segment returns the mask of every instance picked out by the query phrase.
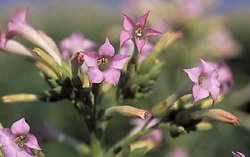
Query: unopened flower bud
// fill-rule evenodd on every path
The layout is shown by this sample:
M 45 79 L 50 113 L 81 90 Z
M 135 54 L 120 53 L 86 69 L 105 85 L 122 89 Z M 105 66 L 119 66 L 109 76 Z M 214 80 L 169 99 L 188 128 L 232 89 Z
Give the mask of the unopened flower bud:
M 185 133 L 185 128 L 181 126 L 179 126 L 175 124 L 171 124 L 169 130 L 171 136 L 173 137 L 177 137 L 182 134 Z
M 103 120 L 108 119 L 115 115 L 117 113 L 124 116 L 133 117 L 138 117 L 142 119 L 146 119 L 147 115 L 148 115 L 148 111 L 141 109 L 130 106 L 125 105 L 123 106 L 115 106 L 110 108 L 106 110 L 103 117 L 101 118 L 103 119 L 105 119 Z
M 137 149 L 144 148 L 146 148 L 147 151 L 149 151 L 155 148 L 156 148 L 156 146 L 154 142 L 154 141 L 147 139 L 143 140 L 141 140 L 131 144 L 130 147 L 131 151 L 133 151 Z
M 165 102 L 162 102 L 156 105 L 152 108 L 152 115 L 155 117 L 161 117 L 165 115 L 167 111 L 168 105 L 167 107 L 167 102 L 163 101 Z
M 235 116 L 228 112 L 221 109 L 212 109 L 208 110 L 205 114 L 205 115 L 207 118 L 222 122 L 231 124 L 235 125 L 239 125 L 239 118 Z
M 37 95 L 31 94 L 10 94 L 12 95 L 8 95 L 4 96 L 1 98 L 2 102 L 7 103 L 11 103 L 26 102 L 30 102 L 37 101 L 39 99 Z
M 81 65 L 83 64 L 84 60 L 84 53 L 82 52 L 78 52 L 74 54 L 71 60 L 72 75 L 73 78 L 76 78 L 78 76 L 78 72 Z

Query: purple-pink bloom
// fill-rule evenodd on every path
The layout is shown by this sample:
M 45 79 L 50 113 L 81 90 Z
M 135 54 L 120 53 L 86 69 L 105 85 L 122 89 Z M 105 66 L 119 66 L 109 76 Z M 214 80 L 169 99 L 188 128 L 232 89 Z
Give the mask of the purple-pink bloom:
M 11 18 L 8 24 L 7 29 L 6 38 L 10 39 L 16 35 L 20 35 L 29 41 L 36 45 L 41 47 L 42 48 L 60 65 L 62 65 L 59 51 L 54 41 L 42 31 L 36 30 L 26 22 L 28 8 L 24 8 L 26 9 L 17 9 L 15 13 Z
M 246 156 L 242 153 L 237 151 L 232 151 L 232 153 L 234 156 L 235 157 L 244 157 Z
M 129 60 L 130 56 L 131 55 L 127 55 L 115 54 L 115 50 L 113 46 L 110 43 L 108 38 L 106 38 L 105 42 L 99 49 L 98 53 L 94 52 L 84 52 L 84 58 L 85 62 L 88 67 L 88 77 L 90 82 L 93 83 L 100 83 L 104 81 L 115 86 L 118 84 L 120 78 L 121 72 L 122 69 L 125 63 Z
M 96 45 L 93 42 L 88 39 L 87 39 L 79 32 L 75 32 L 68 37 L 62 40 L 60 44 L 60 48 L 62 53 L 62 56 L 65 61 L 69 61 L 73 55 L 75 53 L 81 51 L 89 51 Z
M 233 77 L 230 67 L 223 62 L 220 63 L 216 65 L 216 70 L 217 70 L 219 75 L 218 79 L 220 83 L 220 86 L 221 94 L 224 95 L 228 93 L 234 81 L 233 82 Z
M 29 126 L 26 122 L 24 118 L 21 119 L 12 124 L 11 128 L 6 128 L 0 129 L 0 140 L 1 150 L 4 156 L 7 157 L 33 157 L 36 155 L 32 153 L 32 150 L 41 150 L 40 146 L 38 144 L 37 140 L 35 136 L 31 134 L 29 134 L 30 127 Z
M 179 6 L 180 14 L 181 16 L 186 19 L 193 18 L 195 18 L 199 16 L 203 13 L 205 8 L 205 4 L 204 4 L 203 0 L 178 0 L 177 3 L 178 8 Z
M 146 28 L 146 23 L 149 12 L 146 13 L 146 14 L 140 17 L 137 21 L 133 21 L 131 18 L 124 14 L 124 19 L 123 24 L 124 30 L 121 32 L 120 37 L 120 47 L 122 47 L 128 40 L 132 40 L 135 44 L 137 48 L 139 53 L 141 53 L 142 50 L 146 43 L 147 39 L 147 37 L 160 35 L 162 33 L 150 28 Z
M 147 140 L 151 140 L 156 146 L 160 146 L 161 144 L 162 138 L 162 134 L 161 130 L 157 129 L 153 131 L 142 138 L 142 139 Z M 148 118 L 144 120 L 145 119 L 138 119 L 140 118 L 134 119 L 131 121 L 131 124 L 135 125 L 135 128 L 131 131 L 131 135 L 132 135 L 139 131 L 143 126 L 150 116 L 148 116 Z M 147 128 L 151 127 L 157 124 L 159 121 L 159 120 L 155 118 L 148 124 Z
M 200 65 L 197 67 L 188 69 L 184 69 L 188 76 L 194 84 L 192 90 L 194 100 L 194 104 L 195 103 L 204 98 L 207 98 L 210 94 L 212 98 L 214 103 L 220 94 L 220 83 L 218 79 L 219 75 L 213 64 L 207 62 L 202 59 L 200 59 Z

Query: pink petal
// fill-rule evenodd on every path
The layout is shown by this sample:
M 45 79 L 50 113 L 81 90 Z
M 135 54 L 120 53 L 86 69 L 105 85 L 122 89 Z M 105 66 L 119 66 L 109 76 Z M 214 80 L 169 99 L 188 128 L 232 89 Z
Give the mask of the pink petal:
M 126 31 L 128 31 L 133 30 L 134 26 L 135 25 L 133 20 L 131 18 L 124 14 L 123 16 L 124 16 L 123 26 Z
M 25 143 L 25 146 L 33 149 L 40 150 L 41 150 L 41 148 L 38 144 L 38 142 L 35 136 L 31 134 L 29 134 L 27 135 L 28 141 L 29 142 Z
M 26 124 L 25 118 L 23 118 L 19 120 L 12 124 L 11 129 L 11 133 L 14 135 L 25 135 L 29 133 L 30 127 L 27 123 Z
M 234 157 L 244 157 L 246 156 L 242 153 L 237 151 L 233 152 L 232 150 L 232 155 L 233 153 Z
M 220 94 L 220 87 L 219 86 L 215 86 L 215 85 L 211 87 L 210 86 L 209 91 L 211 96 L 213 100 L 213 101 L 217 101 L 216 100 Z
M 136 25 L 139 26 L 145 27 L 145 26 L 147 19 L 148 16 L 150 11 L 147 12 L 147 13 L 142 16 L 136 21 Z
M 146 39 L 142 38 L 144 39 L 135 39 L 136 45 L 139 53 L 141 53 L 141 52 L 143 48 L 146 43 Z
M 212 74 L 215 70 L 214 66 L 211 64 L 210 64 L 204 60 L 202 59 L 200 59 L 201 64 L 202 72 L 206 74 Z
M 104 72 L 105 77 L 105 81 L 108 83 L 114 85 L 112 86 L 116 86 L 118 84 L 120 77 L 121 73 L 120 70 L 114 69 L 110 69 Z
M 198 102 L 200 100 L 209 96 L 209 92 L 206 90 L 202 88 L 197 84 L 194 85 L 192 90 L 194 99 L 194 103 Z
M 16 157 L 35 157 L 35 156 L 30 154 L 30 153 L 25 150 L 24 150 L 17 152 L 17 153 Z
M 84 52 L 84 61 L 88 67 L 96 67 L 99 65 L 97 64 L 98 54 L 95 52 Z
M 104 77 L 103 72 L 102 72 L 96 67 L 92 67 L 88 69 L 88 77 L 90 82 L 93 83 L 101 83 L 104 79 Z
M 116 69 L 120 69 L 121 70 L 126 62 L 130 59 L 130 55 L 124 55 L 116 54 L 112 59 L 111 63 L 110 64 L 111 67 Z
M 161 35 L 162 33 L 153 29 L 146 29 L 146 34 L 145 35 L 146 37 L 153 36 Z
M 99 49 L 99 52 L 98 52 L 100 56 L 106 56 L 113 57 L 115 53 L 115 49 L 114 48 L 110 43 L 108 37 L 107 39 L 106 37 L 105 42 Z
M 127 41 L 131 39 L 131 35 L 126 31 L 121 31 L 120 36 L 120 47 L 122 47 Z
M 4 157 L 17 157 L 17 152 L 21 151 L 16 147 L 18 146 L 11 145 L 13 146 L 9 145 L 11 146 L 5 146 L 1 148 L 2 154 L 3 152 Z M 25 157 L 24 155 L 23 157 Z
M 201 74 L 201 69 L 199 67 L 195 67 L 195 68 L 186 69 L 182 69 L 187 73 L 188 76 L 191 80 L 192 81 L 195 83 L 198 83 L 198 79 Z
M 20 22 L 26 22 L 27 15 L 28 9 L 28 7 L 24 8 L 21 8 L 23 9 L 18 8 L 15 13 L 11 18 L 11 21 Z
M 14 138 L 10 131 L 10 129 L 0 129 L 0 145 L 3 147 L 10 145 L 14 143 L 12 139 Z

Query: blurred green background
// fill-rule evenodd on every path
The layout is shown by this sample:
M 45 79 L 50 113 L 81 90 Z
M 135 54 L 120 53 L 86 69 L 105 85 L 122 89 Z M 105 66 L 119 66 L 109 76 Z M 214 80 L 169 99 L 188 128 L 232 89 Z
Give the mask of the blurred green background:
M 0 0 L 0 22 L 3 27 L 7 24 L 8 20 L 18 6 L 30 5 L 28 20 L 31 25 L 44 31 L 48 34 L 58 43 L 65 37 L 69 36 L 73 32 L 80 31 L 88 38 L 100 45 L 107 34 L 106 30 L 113 25 L 122 25 L 122 19 L 121 12 L 116 1 L 105 1 L 105 3 L 96 2 L 66 1 L 6 1 Z M 214 123 L 214 129 L 204 132 L 192 132 L 173 140 L 166 131 L 164 134 L 167 142 L 163 143 L 160 148 L 149 154 L 148 156 L 165 156 L 166 152 L 176 146 L 184 148 L 190 157 L 215 157 L 213 156 L 227 157 L 232 156 L 230 151 L 237 150 L 243 152 L 247 155 L 250 155 L 250 131 L 246 126 L 250 124 L 241 125 L 244 127 L 235 127 L 224 124 Z M 43 121 L 47 122 L 49 126 L 57 129 L 69 135 L 89 143 L 87 132 L 81 117 L 77 113 L 70 102 L 62 101 L 63 102 L 51 103 L 42 102 L 19 104 L 4 104 L 0 102 L 0 121 L 4 126 L 9 127 L 13 122 L 24 116 L 31 126 L 33 131 L 40 126 Z M 235 80 L 232 92 L 225 98 L 229 100 L 233 100 L 235 93 L 243 88 L 249 83 L 250 73 L 250 16 L 250 7 L 246 7 L 245 1 L 241 1 L 243 7 L 238 6 L 237 9 L 230 10 L 231 7 L 224 2 L 216 11 L 224 14 L 227 25 L 232 32 L 233 37 L 242 46 L 242 52 L 240 56 L 232 59 L 227 60 L 233 71 Z M 48 88 L 48 84 L 40 77 L 37 69 L 30 62 L 19 56 L 4 53 L 0 53 L 0 96 L 15 93 L 38 93 Z M 153 96 L 143 101 L 143 108 L 150 109 L 152 105 L 156 103 L 173 92 L 181 86 L 187 77 L 182 73 L 181 68 L 190 66 L 191 64 L 184 61 L 183 54 L 176 54 L 164 55 L 167 62 L 157 84 Z M 112 144 L 127 134 L 131 126 L 127 118 L 119 117 L 113 119 L 107 131 L 106 141 L 108 145 Z M 48 142 L 41 145 L 47 157 L 67 156 L 76 157 L 80 155 L 74 150 L 66 145 L 54 142 Z M 229 110 L 237 115 L 237 109 L 250 114 L 250 98 L 242 104 L 236 104 L 237 100 L 226 102 L 217 107 Z M 244 123 L 250 123 L 248 119 L 242 119 Z M 116 49 L 118 49 L 118 43 L 116 43 Z

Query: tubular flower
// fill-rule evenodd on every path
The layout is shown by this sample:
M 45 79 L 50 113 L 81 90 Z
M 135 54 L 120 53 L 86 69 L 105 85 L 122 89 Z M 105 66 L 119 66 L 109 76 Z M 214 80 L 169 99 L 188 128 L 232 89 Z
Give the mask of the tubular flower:
M 38 46 L 42 48 L 48 52 L 55 61 L 60 65 L 62 65 L 59 51 L 54 41 L 43 32 L 38 30 L 36 30 L 26 22 L 28 8 L 24 8 L 26 9 L 17 9 L 15 13 L 11 18 L 8 24 L 7 29 L 6 38 L 10 39 L 16 35 L 20 35 L 29 41 Z
M 147 37 L 160 35 L 162 33 L 153 29 L 147 28 L 146 27 L 146 23 L 149 12 L 146 13 L 146 14 L 140 17 L 137 21 L 133 21 L 131 18 L 124 14 L 124 19 L 123 24 L 124 30 L 121 32 L 120 37 L 120 47 L 121 47 L 129 40 L 133 40 L 137 48 L 139 53 L 141 53 L 143 48 L 144 47 L 146 43 Z
M 88 67 L 88 77 L 90 82 L 93 83 L 100 83 L 104 81 L 115 86 L 118 84 L 123 66 L 127 62 L 130 57 L 130 55 L 125 55 L 115 54 L 115 50 L 113 46 L 110 43 L 108 38 L 106 38 L 105 42 L 99 49 L 98 53 L 92 52 L 84 52 L 84 60 L 86 64 Z
M 210 94 L 214 103 L 220 94 L 220 83 L 218 79 L 219 76 L 217 71 L 212 64 L 209 63 L 201 59 L 200 58 L 200 63 L 201 63 L 199 67 L 192 68 L 188 69 L 184 69 L 188 76 L 194 84 L 192 90 L 194 100 L 194 104 L 195 103 L 202 99 L 207 98 Z
M 7 157 L 32 157 L 36 155 L 32 153 L 32 150 L 41 150 L 40 146 L 38 144 L 37 140 L 35 136 L 31 134 L 29 134 L 30 127 L 29 126 L 26 122 L 24 118 L 21 119 L 12 124 L 11 128 L 6 128 L 0 129 L 0 138 L 1 150 L 4 156 Z
M 30 51 L 24 46 L 18 42 L 13 40 L 10 40 L 6 39 L 6 34 L 2 33 L 2 30 L 0 25 L 0 50 L 8 52 L 17 54 L 26 56 L 31 57 L 32 57 L 32 55 Z
M 79 32 L 75 32 L 68 37 L 62 40 L 60 44 L 60 48 L 62 52 L 62 56 L 65 61 L 69 61 L 73 55 L 75 53 L 81 51 L 87 51 L 91 50 L 94 46 L 95 44 L 91 41 L 88 39 L 84 38 L 84 36 Z
M 234 156 L 235 157 L 245 157 L 245 155 L 244 154 L 237 151 L 232 151 L 232 153 Z

